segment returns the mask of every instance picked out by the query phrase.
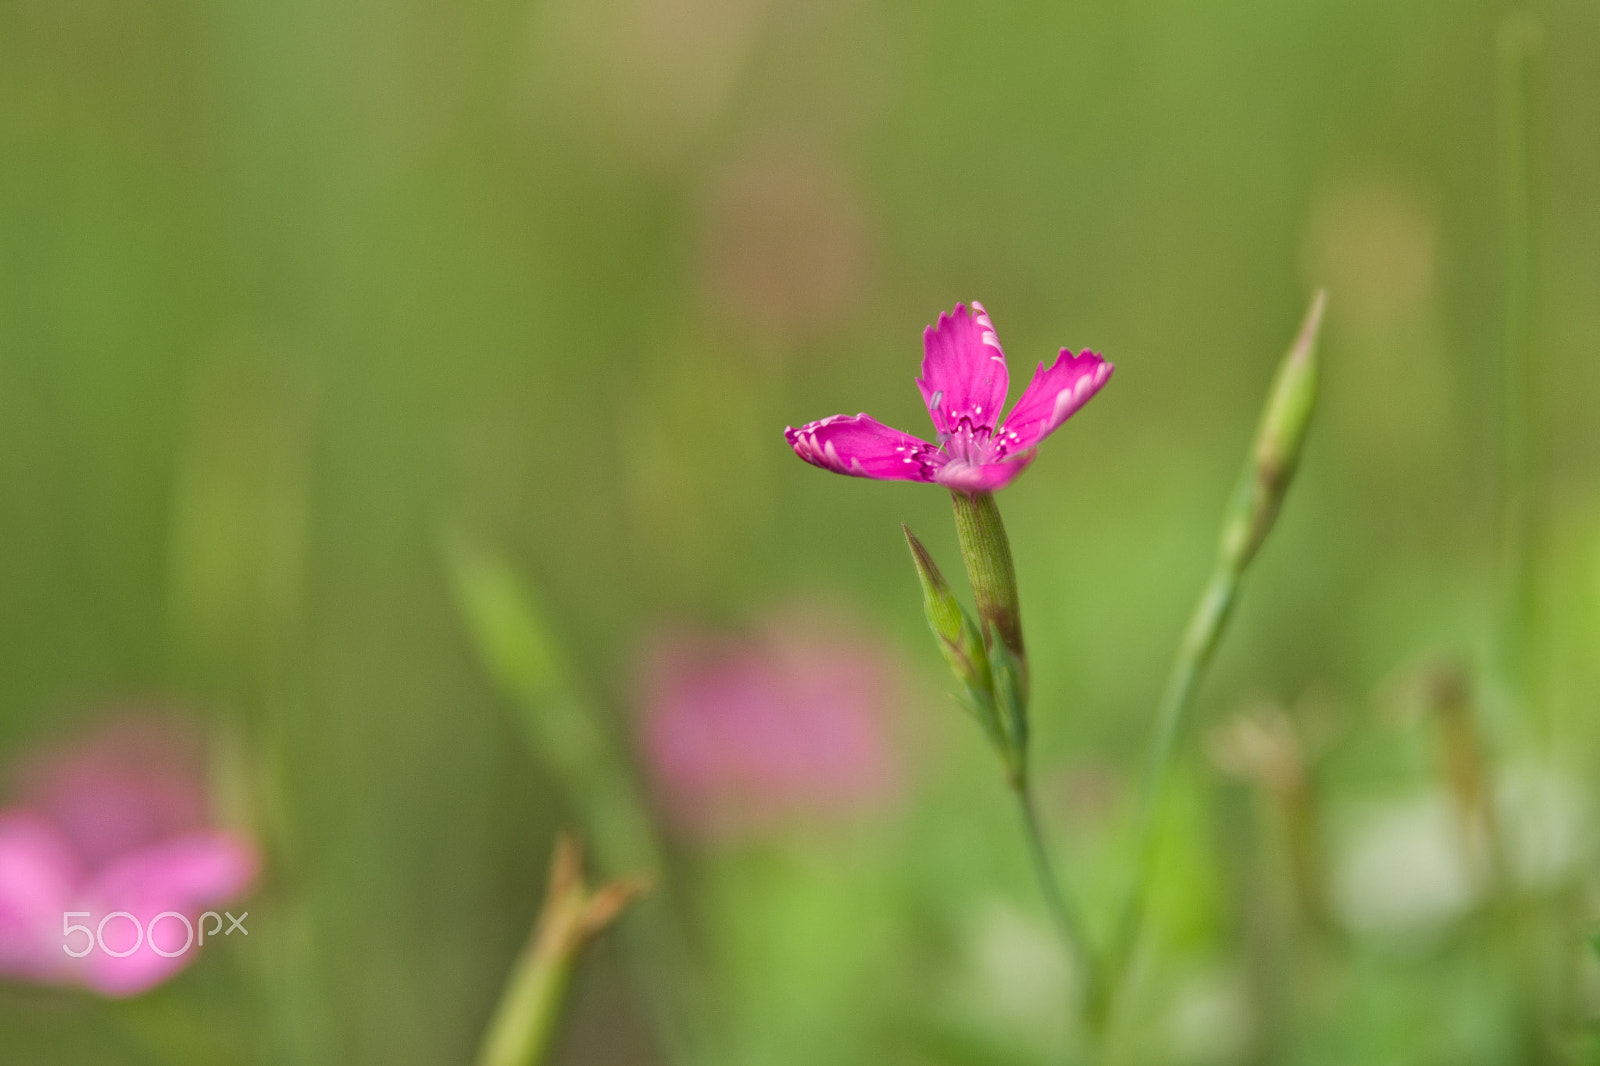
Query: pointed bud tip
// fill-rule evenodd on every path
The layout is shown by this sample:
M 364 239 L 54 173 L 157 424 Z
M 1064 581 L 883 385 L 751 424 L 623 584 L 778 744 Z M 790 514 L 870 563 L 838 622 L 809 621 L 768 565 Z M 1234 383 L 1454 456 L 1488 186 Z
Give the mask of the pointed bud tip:
M 959 680 L 969 687 L 986 690 L 988 670 L 981 630 L 967 615 L 943 576 L 931 554 L 905 523 L 902 528 L 911 552 L 922 590 L 925 616 L 944 656 Z
M 1286 491 L 1295 474 L 1317 400 L 1318 368 L 1314 352 L 1326 303 L 1325 291 L 1317 290 L 1298 334 L 1282 360 L 1272 382 L 1239 490 L 1225 520 L 1221 546 L 1223 556 L 1231 567 L 1242 568 L 1254 555 L 1270 529 Z
M 1318 377 L 1316 354 L 1326 303 L 1326 292 L 1320 288 L 1314 295 L 1296 337 L 1281 364 L 1270 392 L 1261 430 L 1261 443 L 1270 449 L 1297 450 L 1314 405 Z
M 909 528 L 908 524 L 902 523 L 902 529 L 918 570 L 922 577 L 936 588 L 942 590 L 948 588 L 938 567 L 929 551 Z
M 1325 288 L 1318 288 L 1314 294 L 1310 305 L 1291 349 L 1291 359 L 1298 363 L 1302 363 L 1314 357 L 1327 301 L 1327 292 Z

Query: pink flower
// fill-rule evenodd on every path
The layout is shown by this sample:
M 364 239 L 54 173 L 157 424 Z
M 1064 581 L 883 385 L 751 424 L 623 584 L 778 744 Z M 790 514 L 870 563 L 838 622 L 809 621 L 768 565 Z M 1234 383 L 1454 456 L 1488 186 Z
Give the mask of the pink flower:
M 20 804 L 0 810 L 0 976 L 44 983 L 76 983 L 108 996 L 134 996 L 175 975 L 201 951 L 177 916 L 158 917 L 168 912 L 186 919 L 198 938 L 200 913 L 228 903 L 249 887 L 260 861 L 248 839 L 205 825 L 198 744 L 191 734 L 164 720 L 140 717 L 111 722 L 78 746 L 34 756 L 20 768 Z M 63 933 L 68 923 L 87 926 L 90 932 Z M 82 954 L 96 930 L 99 941 Z
M 881 808 L 897 794 L 902 774 L 891 732 L 891 715 L 899 703 L 898 677 L 889 658 L 866 641 L 824 634 L 818 626 L 779 620 L 752 637 L 741 639 L 680 632 L 660 639 L 647 658 L 642 706 L 642 752 L 668 819 L 702 838 L 748 835 L 788 822 L 844 817 Z
M 1028 387 L 1005 420 L 1000 419 L 1010 382 L 1004 354 L 986 310 L 975 300 L 970 313 L 960 304 L 924 332 L 925 355 L 918 384 L 938 435 L 937 445 L 886 426 L 865 414 L 837 415 L 784 432 L 795 453 L 809 463 L 835 472 L 867 478 L 937 483 L 962 492 L 991 492 L 1007 485 L 1034 459 L 1036 446 L 1088 401 L 1107 381 L 1115 367 L 1088 349 L 1076 356 L 1064 348 L 1051 368 L 1040 364 Z

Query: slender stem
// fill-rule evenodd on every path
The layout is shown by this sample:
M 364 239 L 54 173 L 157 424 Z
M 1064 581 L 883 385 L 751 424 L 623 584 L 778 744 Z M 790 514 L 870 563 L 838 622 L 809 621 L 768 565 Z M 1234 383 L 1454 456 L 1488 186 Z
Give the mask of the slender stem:
M 574 837 L 559 836 L 552 858 L 551 871 L 544 901 L 532 935 L 520 953 L 483 1038 L 476 1066 L 542 1066 L 550 1054 L 579 954 L 596 935 L 614 921 L 630 902 L 649 889 L 645 879 L 624 879 L 592 890 L 585 881 L 581 848 Z
M 517 964 L 486 1037 L 478 1062 L 479 1066 L 537 1066 L 545 1062 L 560 1018 L 575 961 L 573 954 L 553 955 L 546 953 L 525 955 Z
M 1198 679 L 1209 662 L 1233 605 L 1241 575 L 1239 570 L 1220 564 L 1214 570 L 1195 608 L 1170 674 L 1157 715 L 1152 745 L 1148 752 L 1141 783 L 1141 839 L 1147 841 L 1156 818 L 1155 808 L 1163 793 L 1165 781 L 1171 767 L 1183 721 L 1192 702 Z
M 1028 669 L 1022 634 L 1017 583 L 1008 537 L 992 493 L 952 493 L 958 539 L 977 605 L 984 644 L 991 668 L 989 681 L 998 719 L 1000 752 L 1006 764 L 1008 784 L 1016 797 L 1033 868 L 1069 962 L 1078 964 L 1086 978 L 1085 1006 L 1099 999 L 1098 961 L 1089 937 L 1050 860 L 1028 770 Z
M 1233 606 L 1242 571 L 1219 561 L 1198 601 L 1175 660 L 1157 715 L 1142 777 L 1139 801 L 1134 878 L 1115 932 L 1115 938 L 1106 965 L 1108 986 L 1113 988 L 1125 968 L 1141 930 L 1149 883 L 1158 848 L 1159 810 L 1182 730 L 1198 681 L 1210 659 Z
M 1076 960 L 1083 972 L 1085 980 L 1085 1004 L 1094 1003 L 1099 997 L 1098 965 L 1092 943 L 1058 876 L 1050 859 L 1037 811 L 1037 804 L 1031 782 L 1025 777 L 1011 788 L 1017 802 L 1035 875 L 1040 885 L 1052 922 L 1069 958 Z
M 1319 291 L 1313 298 L 1298 333 L 1278 367 L 1254 439 L 1222 525 L 1214 567 L 1186 629 L 1158 710 L 1142 777 L 1134 871 L 1104 967 L 1105 994 L 1092 1021 L 1098 1030 L 1108 1024 L 1115 992 L 1136 945 L 1141 928 L 1157 850 L 1159 813 L 1178 744 L 1198 683 L 1211 658 L 1230 615 L 1243 576 L 1271 530 L 1296 470 L 1315 404 L 1318 377 L 1316 347 L 1326 296 Z

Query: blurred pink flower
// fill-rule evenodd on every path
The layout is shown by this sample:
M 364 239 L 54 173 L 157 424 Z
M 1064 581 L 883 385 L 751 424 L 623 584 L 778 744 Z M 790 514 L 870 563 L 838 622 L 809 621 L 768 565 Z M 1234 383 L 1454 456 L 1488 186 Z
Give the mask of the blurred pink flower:
M 892 735 L 892 719 L 900 700 L 898 675 L 890 657 L 868 639 L 856 639 L 803 622 L 780 619 L 747 639 L 678 632 L 659 639 L 647 658 L 642 711 L 642 752 L 668 818 L 681 828 L 703 837 L 747 836 L 783 823 L 846 816 L 882 809 L 899 791 L 903 770 Z
M 132 996 L 167 980 L 196 957 L 196 943 L 183 950 L 186 934 L 182 921 L 169 917 L 150 925 L 162 912 L 176 912 L 197 927 L 201 911 L 228 903 L 247 889 L 260 864 L 254 845 L 240 835 L 206 826 L 199 744 L 191 733 L 165 719 L 143 716 L 112 720 L 76 746 L 37 753 L 19 767 L 17 804 L 0 810 L 0 976 L 46 983 L 76 983 L 108 996 Z M 101 932 L 101 941 L 79 959 L 63 949 L 81 952 L 89 939 L 83 931 L 64 936 L 67 912 L 89 913 L 69 920 Z M 100 921 L 114 912 L 127 912 L 146 932 L 140 940 L 128 918 Z
M 1040 363 L 1029 385 L 1006 418 L 1000 419 L 1010 382 L 1004 353 L 986 309 L 974 300 L 970 313 L 961 303 L 924 332 L 925 356 L 918 385 L 939 438 L 935 445 L 885 425 L 865 414 L 835 415 L 784 433 L 798 457 L 812 464 L 839 473 L 866 478 L 937 483 L 960 492 L 992 492 L 1007 485 L 1033 461 L 1037 445 L 1093 397 L 1109 379 L 1115 367 L 1088 349 L 1076 356 L 1064 348 L 1049 369 Z

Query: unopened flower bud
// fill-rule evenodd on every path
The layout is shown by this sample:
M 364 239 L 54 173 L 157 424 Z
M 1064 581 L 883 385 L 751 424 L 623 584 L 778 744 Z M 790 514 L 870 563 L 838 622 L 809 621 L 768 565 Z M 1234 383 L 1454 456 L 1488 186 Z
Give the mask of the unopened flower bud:
M 901 524 L 923 589 L 925 614 L 942 654 L 962 688 L 962 702 L 977 719 L 990 739 L 1003 754 L 1008 749 L 1007 734 L 997 713 L 990 660 L 985 648 L 982 631 L 953 593 L 930 553 L 908 527 Z
M 904 523 L 902 527 L 923 589 L 925 615 L 945 657 L 958 679 L 968 685 L 986 690 L 990 687 L 990 670 L 980 627 L 970 616 L 952 591 L 930 553 Z
M 1240 571 L 1249 563 L 1269 532 L 1295 472 L 1315 404 L 1318 373 L 1316 345 L 1326 299 L 1321 290 L 1315 296 L 1296 339 L 1277 370 L 1245 471 L 1223 529 L 1222 556 L 1229 566 Z
M 923 591 L 925 613 L 931 629 L 944 647 L 947 655 L 959 650 L 963 642 L 964 612 L 930 553 L 904 522 L 902 528 L 913 557 Z

